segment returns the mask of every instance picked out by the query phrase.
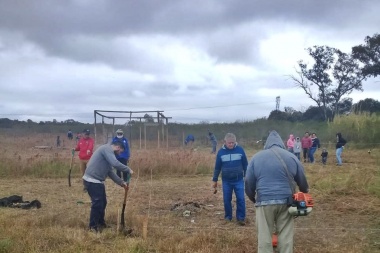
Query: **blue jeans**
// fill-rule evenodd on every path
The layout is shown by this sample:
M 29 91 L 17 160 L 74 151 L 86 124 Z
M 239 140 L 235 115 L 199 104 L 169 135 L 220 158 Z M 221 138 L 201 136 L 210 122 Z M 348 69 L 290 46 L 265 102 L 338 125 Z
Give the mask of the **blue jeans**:
M 230 220 L 232 220 L 232 196 L 233 190 L 235 193 L 237 206 L 236 209 L 236 219 L 239 221 L 244 221 L 246 216 L 245 204 L 244 187 L 244 181 L 242 178 L 241 180 L 235 181 L 222 181 L 223 193 L 224 206 L 225 212 L 225 219 Z
M 91 207 L 89 226 L 89 228 L 91 228 L 97 230 L 101 227 L 105 225 L 105 211 L 107 203 L 105 188 L 105 185 L 100 183 L 93 183 L 85 181 L 84 182 L 85 186 L 90 197 L 92 202 Z
M 316 152 L 317 148 L 318 147 L 311 147 L 309 150 L 309 157 L 310 163 L 313 163 L 314 161 L 314 153 Z
M 299 161 L 300 159 L 300 153 L 298 152 L 293 154 L 298 158 Z
M 341 148 L 336 149 L 336 158 L 338 165 L 342 165 L 342 160 L 341 155 L 343 151 L 343 150 L 342 146 Z

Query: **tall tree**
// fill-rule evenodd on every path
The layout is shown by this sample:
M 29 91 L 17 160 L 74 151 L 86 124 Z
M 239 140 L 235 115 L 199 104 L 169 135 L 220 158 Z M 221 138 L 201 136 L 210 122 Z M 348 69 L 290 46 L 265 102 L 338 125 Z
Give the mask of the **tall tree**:
M 324 120 L 328 120 L 328 115 L 329 109 L 333 109 L 334 113 L 338 113 L 338 107 L 339 103 L 344 96 L 349 94 L 354 90 L 362 90 L 362 80 L 366 79 L 362 74 L 361 70 L 357 61 L 351 57 L 351 55 L 344 53 L 337 49 L 326 46 L 314 46 L 314 47 L 306 49 L 315 63 L 310 67 L 302 60 L 298 61 L 299 70 L 295 70 L 298 76 L 292 75 L 290 77 L 299 88 L 303 89 L 308 96 L 310 98 L 315 102 L 322 113 Z
M 336 84 L 329 94 L 330 97 L 332 98 L 331 105 L 335 114 L 339 113 L 339 105 L 341 100 L 343 96 L 348 95 L 354 90 L 358 90 L 363 91 L 362 86 L 362 81 L 367 77 L 362 74 L 362 70 L 359 66 L 358 61 L 354 59 L 351 55 L 344 53 L 339 50 L 335 50 L 337 57 L 333 70 L 333 76 L 336 81 Z M 352 106 L 352 100 L 351 103 Z
M 328 96 L 330 89 L 331 84 L 332 86 L 332 81 L 328 73 L 334 61 L 334 53 L 335 49 L 325 46 L 313 46 L 315 47 L 306 49 L 311 57 L 314 59 L 314 64 L 312 68 L 308 68 L 308 65 L 302 60 L 298 61 L 299 70 L 296 70 L 298 77 L 293 75 L 290 76 L 295 83 L 297 87 L 302 88 L 311 100 L 312 99 L 316 103 L 318 108 L 323 112 L 324 118 L 326 121 L 327 117 L 327 107 L 331 100 Z
M 363 70 L 363 74 L 366 75 L 375 77 L 379 75 L 380 75 L 380 34 L 374 34 L 372 37 L 368 36 L 365 39 L 365 44 L 363 45 L 354 46 L 352 49 L 352 54 L 355 59 L 357 59 L 364 64 Z

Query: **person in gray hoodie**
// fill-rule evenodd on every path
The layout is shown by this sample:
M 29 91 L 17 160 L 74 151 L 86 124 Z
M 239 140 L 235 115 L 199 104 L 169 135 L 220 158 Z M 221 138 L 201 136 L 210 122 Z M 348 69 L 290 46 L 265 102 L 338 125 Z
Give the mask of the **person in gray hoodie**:
M 102 228 L 106 227 L 105 218 L 104 220 L 107 201 L 105 187 L 104 183 L 107 176 L 111 178 L 115 183 L 127 190 L 130 185 L 115 174 L 112 167 L 122 172 L 132 174 L 133 172 L 130 168 L 117 160 L 115 155 L 119 154 L 124 151 L 124 143 L 115 140 L 112 144 L 105 144 L 101 146 L 94 152 L 89 161 L 83 177 L 85 187 L 91 199 L 91 209 L 89 225 L 90 231 L 99 232 Z
M 273 252 L 272 239 L 272 234 L 275 230 L 278 236 L 278 246 L 279 252 L 293 252 L 293 247 L 294 225 L 293 217 L 288 211 L 288 206 L 291 202 L 293 193 L 295 188 L 290 180 L 290 176 L 295 181 L 301 192 L 307 193 L 309 189 L 308 183 L 304 173 L 304 169 L 298 158 L 293 154 L 287 151 L 279 134 L 275 131 L 271 131 L 268 137 L 263 150 L 254 155 L 248 165 L 245 181 L 245 191 L 248 198 L 256 205 L 256 223 L 258 238 L 258 252 Z M 284 164 L 286 165 L 289 175 L 288 177 Z
M 296 157 L 300 160 L 300 153 L 302 150 L 302 144 L 300 140 L 300 137 L 296 137 L 295 141 L 294 142 L 293 152 Z

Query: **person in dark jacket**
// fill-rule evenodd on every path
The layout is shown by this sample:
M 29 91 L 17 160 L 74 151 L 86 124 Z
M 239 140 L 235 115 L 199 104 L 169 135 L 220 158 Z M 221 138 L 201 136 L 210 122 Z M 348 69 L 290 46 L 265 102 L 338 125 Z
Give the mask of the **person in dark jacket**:
M 235 192 L 237 209 L 236 210 L 236 218 L 239 225 L 245 225 L 246 212 L 245 209 L 244 186 L 244 179 L 248 163 L 244 149 L 237 144 L 235 135 L 231 133 L 227 133 L 224 139 L 225 143 L 217 153 L 213 178 L 213 186 L 216 190 L 219 174 L 222 173 L 222 184 L 225 215 L 224 217 L 226 221 L 232 221 L 232 207 L 231 203 L 232 199 L 232 193 Z
M 314 163 L 314 154 L 316 151 L 316 150 L 320 148 L 320 143 L 319 139 L 316 135 L 316 133 L 312 133 L 311 138 L 312 144 L 309 150 L 309 159 L 310 163 Z
M 322 161 L 323 165 L 326 165 L 328 156 L 328 151 L 324 148 L 323 150 L 322 148 L 321 158 L 322 156 Z
M 337 143 L 336 144 L 336 154 L 337 166 L 341 166 L 342 164 L 342 160 L 341 155 L 343 151 L 344 147 L 346 143 L 346 140 L 343 138 L 341 133 L 337 133 L 336 136 Z
M 60 147 L 61 143 L 60 136 L 57 136 L 56 143 L 57 147 Z
M 73 138 L 73 133 L 70 128 L 68 132 L 67 131 L 67 136 L 69 140 L 72 140 Z
M 211 132 L 210 131 L 208 132 L 209 138 L 210 142 L 211 140 L 212 148 L 212 152 L 210 153 L 215 154 L 216 152 L 217 140 L 215 135 Z
M 122 129 L 118 129 L 116 132 L 116 136 L 114 137 L 112 141 L 114 142 L 118 141 L 124 144 L 124 151 L 116 155 L 117 160 L 123 164 L 128 166 L 128 162 L 130 157 L 130 152 L 128 140 L 124 137 Z M 116 170 L 116 174 L 125 181 L 128 181 L 127 174 L 125 173 L 121 174 L 122 172 L 118 170 Z
M 288 204 L 292 198 L 292 195 L 295 190 L 295 185 L 293 185 L 293 180 L 298 186 L 300 191 L 306 193 L 310 190 L 304 173 L 304 169 L 298 158 L 293 154 L 287 151 L 279 134 L 275 131 L 270 132 L 263 150 L 255 154 L 249 163 L 245 180 L 245 191 L 248 198 L 256 205 L 256 222 L 258 241 L 258 253 L 269 252 L 273 252 L 272 239 L 272 234 L 275 228 L 278 236 L 278 248 L 279 252 L 293 252 L 294 218 L 288 211 Z

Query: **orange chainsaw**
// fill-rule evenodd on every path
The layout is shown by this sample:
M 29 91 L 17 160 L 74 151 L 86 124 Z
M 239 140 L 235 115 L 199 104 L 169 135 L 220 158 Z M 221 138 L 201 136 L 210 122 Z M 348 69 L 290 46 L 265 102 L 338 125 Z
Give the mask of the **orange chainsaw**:
M 296 192 L 298 193 L 293 194 L 293 205 L 292 203 L 288 210 L 291 215 L 296 216 L 305 216 L 309 214 L 312 210 L 314 205 L 314 201 L 310 194 L 301 192 Z

